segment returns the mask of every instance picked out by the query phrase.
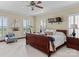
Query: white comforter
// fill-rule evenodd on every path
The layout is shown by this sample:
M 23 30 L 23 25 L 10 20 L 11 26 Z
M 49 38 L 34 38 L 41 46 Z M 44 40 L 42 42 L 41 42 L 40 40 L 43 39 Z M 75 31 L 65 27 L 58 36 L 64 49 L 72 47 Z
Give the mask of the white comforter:
M 64 33 L 60 32 L 57 32 L 53 35 L 51 36 L 56 40 L 54 42 L 55 48 L 61 45 L 66 41 L 66 37 Z

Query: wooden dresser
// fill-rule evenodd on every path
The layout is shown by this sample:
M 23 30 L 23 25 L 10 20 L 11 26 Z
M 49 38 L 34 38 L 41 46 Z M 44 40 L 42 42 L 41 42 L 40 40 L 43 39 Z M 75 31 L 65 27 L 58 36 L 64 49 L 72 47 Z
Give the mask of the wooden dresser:
M 78 50 L 79 50 L 79 38 L 71 37 L 67 37 L 67 47 L 72 48 Z

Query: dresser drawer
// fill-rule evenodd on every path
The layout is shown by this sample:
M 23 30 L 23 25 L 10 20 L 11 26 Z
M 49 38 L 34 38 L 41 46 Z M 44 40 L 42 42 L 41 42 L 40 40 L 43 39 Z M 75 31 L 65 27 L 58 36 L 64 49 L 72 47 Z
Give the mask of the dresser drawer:
M 67 43 L 78 45 L 79 45 L 79 42 L 77 41 L 73 41 L 69 40 L 71 41 L 67 41 Z
M 79 50 L 79 38 L 69 37 L 67 37 L 67 47 L 72 48 L 78 50 Z
M 68 38 L 67 41 L 68 43 L 75 44 L 79 45 L 79 39 L 75 38 Z
M 71 43 L 67 44 L 67 47 L 72 48 L 78 50 L 79 50 L 79 45 L 69 44 Z

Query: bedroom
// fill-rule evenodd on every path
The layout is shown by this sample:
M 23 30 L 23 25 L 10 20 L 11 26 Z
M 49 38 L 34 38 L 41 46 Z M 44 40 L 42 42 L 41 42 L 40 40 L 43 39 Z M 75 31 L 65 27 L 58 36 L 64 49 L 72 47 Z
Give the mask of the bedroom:
M 3 39 L 6 34 L 6 33 L 10 32 L 8 33 L 13 33 L 15 34 L 15 38 L 21 38 L 26 36 L 26 31 L 23 29 L 26 29 L 26 25 L 24 25 L 28 22 L 27 26 L 28 25 L 31 25 L 28 27 L 30 28 L 28 32 L 33 33 L 39 33 L 42 29 L 42 33 L 43 35 L 43 31 L 47 29 L 47 30 L 51 31 L 49 30 L 56 30 L 60 31 L 62 30 L 67 30 L 66 36 L 67 35 L 72 35 L 73 37 L 72 32 L 73 32 L 72 30 L 74 29 L 73 26 L 70 25 L 74 24 L 72 25 L 77 24 L 77 25 L 76 29 L 75 27 L 75 37 L 78 37 L 78 30 L 77 28 L 78 26 L 79 27 L 78 23 L 78 19 L 79 7 L 78 9 L 79 5 L 79 2 L 75 1 L 51 1 L 53 2 L 49 1 L 42 1 L 42 4 L 40 1 L 39 4 L 40 2 L 42 7 L 43 5 L 43 9 L 37 8 L 35 7 L 34 11 L 33 9 L 32 11 L 31 7 L 27 7 L 26 4 L 28 3 L 24 1 L 20 2 L 22 1 L 11 1 L 11 2 L 9 1 L 5 2 L 7 1 L 2 2 L 4 1 L 1 2 L 0 0 L 0 13 L 1 17 L 0 17 L 2 21 L 0 21 L 2 25 L 1 24 L 2 28 L 6 26 L 5 25 L 4 23 L 6 22 L 7 29 L 5 33 L 3 31 L 5 30 L 2 30 L 3 33 L 0 34 L 1 35 L 0 39 L 1 38 L 0 40 L 5 40 Z M 18 40 L 18 41 L 13 43 L 7 44 L 3 41 L 4 42 L 0 42 L 1 50 L 0 56 L 20 56 L 18 57 L 22 56 L 26 57 L 27 55 L 27 57 L 32 56 L 32 57 L 37 56 L 41 57 L 42 55 L 42 57 L 46 56 L 46 57 L 48 56 L 39 50 L 30 46 L 31 45 L 26 45 L 26 42 L 24 37 L 22 40 Z M 78 53 L 79 55 L 79 52 L 75 49 L 79 49 L 77 46 L 79 44 L 77 39 L 79 38 L 75 38 L 77 41 L 76 48 L 75 46 L 71 48 L 66 47 L 66 45 L 64 46 L 55 53 L 57 54 L 53 53 L 56 55 L 51 54 L 51 56 L 49 57 L 56 56 L 60 57 L 66 56 L 79 56 Z M 56 17 L 60 17 L 62 22 L 58 22 L 48 23 L 48 19 L 53 18 L 55 19 Z M 7 22 L 2 20 L 6 19 L 5 18 L 5 15 L 8 19 L 8 21 Z M 18 30 L 13 30 L 14 27 L 18 27 L 19 30 L 17 31 Z M 11 52 L 7 54 L 9 48 L 10 51 L 10 49 L 12 50 L 15 52 L 9 51 Z M 68 39 L 74 39 L 72 37 L 68 37 Z M 61 49 L 63 54 L 59 53 L 61 52 Z M 33 51 L 34 54 L 30 53 Z M 72 21 L 68 21 L 71 19 L 72 19 Z M 69 52 L 73 52 L 69 54 L 68 54 Z M 65 54 L 64 51 L 67 51 Z M 14 48 L 12 49 L 12 47 L 16 47 Z M 76 20 L 76 21 L 74 20 L 75 18 Z M 19 51 L 17 50 L 20 49 Z M 29 0 L 28 2 L 30 2 Z M 61 31 L 63 32 L 65 31 Z M 71 40 L 73 41 L 75 40 Z M 2 47 L 3 45 L 3 49 Z M 6 51 L 6 55 L 5 53 Z M 26 20 L 28 21 L 25 21 Z M 30 24 L 29 23 L 30 21 Z M 22 51 L 23 50 L 25 51 Z M 28 53 L 25 53 L 26 52 Z M 64 54 L 66 55 L 63 55 Z
M 67 30 L 67 39 L 72 39 L 72 41 L 71 40 L 68 40 L 67 44 L 68 43 L 68 45 L 70 48 L 73 48 L 78 50 L 78 46 L 77 46 L 79 43 L 78 43 L 78 37 L 79 37 L 79 35 L 78 35 L 79 33 L 78 33 L 78 27 L 77 26 L 78 26 L 78 23 L 79 21 L 78 21 L 78 11 L 79 11 L 78 4 L 74 5 L 71 4 L 71 6 L 65 6 L 66 8 L 64 8 L 63 7 L 61 8 L 62 10 L 59 9 L 59 8 L 55 10 L 54 12 L 52 10 L 50 12 L 47 12 L 47 13 L 43 13 L 39 15 L 34 16 L 35 22 L 36 22 L 35 27 L 36 29 L 35 30 L 36 32 L 40 32 L 40 28 L 43 30 L 45 29 L 48 29 L 50 30 L 53 29 L 53 30 Z M 62 20 L 62 22 L 59 23 L 55 23 L 53 22 L 53 23 L 48 23 L 48 20 L 49 18 L 56 18 L 56 17 L 61 17 Z M 32 43 L 29 42 L 32 45 L 32 44 L 37 44 L 37 46 L 40 45 L 36 43 L 35 42 L 38 42 L 39 43 L 38 41 L 39 41 L 39 39 L 40 37 L 38 38 L 35 36 L 34 37 L 30 37 L 30 39 L 28 38 L 29 40 L 32 41 L 33 40 L 34 41 L 34 38 L 37 38 L 38 40 L 37 41 L 35 40 L 35 42 L 34 43 L 32 42 Z M 76 35 L 75 37 L 77 37 L 77 38 L 72 38 L 71 36 L 74 36 L 74 34 L 72 34 L 75 31 L 73 30 L 74 28 L 73 27 L 75 27 L 74 24 L 76 24 L 77 25 L 75 29 Z M 36 47 L 36 45 L 33 45 L 35 47 L 39 49 L 39 47 Z M 71 26 L 73 24 L 73 26 Z M 33 38 L 32 40 L 31 38 Z M 41 26 L 42 25 L 42 27 Z M 42 41 L 40 40 L 40 41 Z M 42 43 L 44 43 L 42 42 Z M 49 3 L 50 4 L 50 3 Z M 62 8 L 63 8 L 63 9 Z M 68 9 L 67 8 L 68 8 Z M 43 28 L 43 29 L 42 28 Z M 27 40 L 27 39 L 26 39 Z M 30 40 L 31 39 L 31 40 Z M 75 40 L 74 39 L 75 39 Z M 76 41 L 77 41 L 77 42 Z M 40 43 L 41 44 L 41 43 Z M 44 46 L 45 47 L 45 46 Z M 41 48 L 40 49 L 41 49 Z

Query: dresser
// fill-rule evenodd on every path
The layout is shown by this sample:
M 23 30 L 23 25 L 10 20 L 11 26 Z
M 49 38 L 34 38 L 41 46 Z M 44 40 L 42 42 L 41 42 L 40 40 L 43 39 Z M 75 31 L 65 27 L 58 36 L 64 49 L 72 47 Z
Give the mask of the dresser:
M 67 46 L 68 48 L 72 48 L 78 50 L 79 50 L 79 38 L 73 37 L 67 37 Z

